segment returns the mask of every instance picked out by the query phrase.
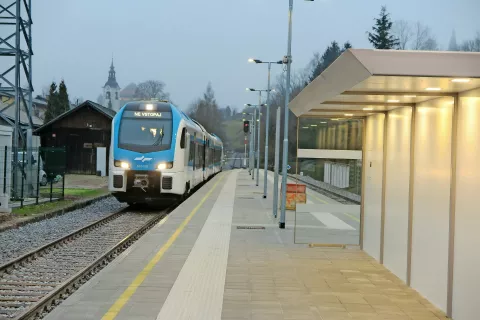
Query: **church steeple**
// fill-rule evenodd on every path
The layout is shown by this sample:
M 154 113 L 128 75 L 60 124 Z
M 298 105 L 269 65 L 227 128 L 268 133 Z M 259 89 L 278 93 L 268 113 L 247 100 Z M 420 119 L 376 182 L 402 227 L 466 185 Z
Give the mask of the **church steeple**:
M 105 84 L 104 88 L 108 86 L 111 88 L 120 88 L 116 80 L 116 75 L 114 66 L 113 62 L 113 58 L 112 56 L 112 60 L 109 73 L 108 79 L 106 83 Z

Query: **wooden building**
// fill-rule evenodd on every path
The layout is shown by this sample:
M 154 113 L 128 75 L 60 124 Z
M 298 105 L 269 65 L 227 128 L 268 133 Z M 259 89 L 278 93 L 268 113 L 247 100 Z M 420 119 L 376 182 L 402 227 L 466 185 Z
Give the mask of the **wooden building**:
M 34 134 L 40 136 L 41 144 L 42 147 L 66 147 L 67 167 L 67 173 L 76 174 L 96 174 L 96 153 L 97 147 L 107 147 L 107 157 L 108 157 L 111 137 L 111 123 L 116 112 L 91 101 L 87 100 L 75 108 L 61 115 L 37 129 Z M 107 173 L 108 171 L 108 158 L 107 159 Z

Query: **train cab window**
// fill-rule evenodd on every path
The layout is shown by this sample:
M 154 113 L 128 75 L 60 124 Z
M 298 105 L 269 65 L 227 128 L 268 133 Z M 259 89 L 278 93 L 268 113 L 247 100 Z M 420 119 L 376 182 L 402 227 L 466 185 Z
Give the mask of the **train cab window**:
M 184 149 L 185 148 L 186 136 L 186 128 L 184 128 L 183 127 L 181 136 L 180 145 L 181 149 Z
M 120 124 L 119 141 L 119 147 L 122 148 L 133 151 L 142 152 L 151 152 L 165 150 L 169 149 L 171 145 L 172 135 L 172 116 L 171 112 L 153 112 L 150 114 L 145 114 L 141 112 L 126 110 L 123 114 Z

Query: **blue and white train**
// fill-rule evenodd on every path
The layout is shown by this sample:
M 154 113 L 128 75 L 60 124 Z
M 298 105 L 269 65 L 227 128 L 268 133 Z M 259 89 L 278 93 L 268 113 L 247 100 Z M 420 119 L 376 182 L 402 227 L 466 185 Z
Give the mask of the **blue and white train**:
M 223 148 L 223 143 L 216 135 L 207 132 L 204 127 L 167 101 L 140 101 L 128 103 L 118 111 L 112 122 L 112 129 L 109 170 L 109 191 L 121 202 L 132 204 L 147 203 L 160 204 L 184 197 L 195 188 L 222 170 Z

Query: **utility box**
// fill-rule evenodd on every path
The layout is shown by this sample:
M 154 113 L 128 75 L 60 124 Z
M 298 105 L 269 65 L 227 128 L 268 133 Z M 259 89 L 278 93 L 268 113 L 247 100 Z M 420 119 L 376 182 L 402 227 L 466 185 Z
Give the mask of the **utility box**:
M 101 173 L 99 175 L 103 177 L 107 175 L 106 168 L 107 157 L 106 148 L 104 147 L 97 147 L 96 158 L 96 171 Z
M 0 125 L 0 159 L 3 159 L 0 162 L 0 172 L 2 172 L 0 179 L 0 213 L 9 213 L 12 211 L 9 207 L 10 192 L 11 182 L 11 168 L 12 170 L 11 156 L 12 138 L 13 128 L 6 126 Z

